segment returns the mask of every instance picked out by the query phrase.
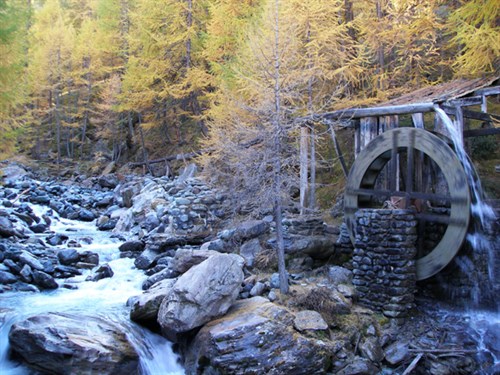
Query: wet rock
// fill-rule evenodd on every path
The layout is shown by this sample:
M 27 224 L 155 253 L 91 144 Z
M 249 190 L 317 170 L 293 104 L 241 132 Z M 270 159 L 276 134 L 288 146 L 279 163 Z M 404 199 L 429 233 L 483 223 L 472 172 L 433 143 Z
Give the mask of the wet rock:
M 134 264 L 138 269 L 140 269 L 144 270 L 149 268 L 154 265 L 155 260 L 158 255 L 159 255 L 157 251 L 147 248 L 135 259 Z
M 311 310 L 304 310 L 296 313 L 295 318 L 293 322 L 294 328 L 300 332 L 309 331 L 324 331 L 328 330 L 328 325 L 319 313 L 315 311 Z
M 42 271 L 34 270 L 33 273 L 33 282 L 38 286 L 43 289 L 56 289 L 58 288 L 58 284 L 52 276 Z
M 118 222 L 119 218 L 110 218 L 104 215 L 99 217 L 97 224 L 96 224 L 98 229 L 102 231 L 108 231 L 113 230 L 116 226 Z
M 59 251 L 57 255 L 59 262 L 63 265 L 69 265 L 76 264 L 80 259 L 79 253 L 76 250 L 72 249 L 64 249 Z
M 120 252 L 141 252 L 144 250 L 145 244 L 143 241 L 136 240 L 133 240 L 122 243 L 119 247 Z
M 98 265 L 99 263 L 99 254 L 88 250 L 80 253 L 79 254 L 79 262 L 82 263 L 93 265 Z
M 12 284 L 16 282 L 17 281 L 17 277 L 11 273 L 7 271 L 4 271 L 0 270 L 0 284 Z
M 158 311 L 162 302 L 175 283 L 177 279 L 165 279 L 155 284 L 149 289 L 141 295 L 134 298 L 134 301 L 130 313 L 131 320 L 147 325 L 157 324 Z
M 31 283 L 33 280 L 32 268 L 27 264 L 25 264 L 21 270 L 20 273 L 20 277 L 23 282 L 27 283 Z
M 168 295 L 162 302 L 158 316 L 158 321 L 162 329 L 162 334 L 172 341 L 177 341 L 180 335 L 200 326 L 211 320 L 224 314 L 238 297 L 240 286 L 243 280 L 243 273 L 242 269 L 244 261 L 240 256 L 233 254 L 218 254 L 191 268 L 178 279 Z
M 40 234 L 46 232 L 49 228 L 49 226 L 45 224 L 41 223 L 36 224 L 32 225 L 29 228 L 35 233 Z
M 16 235 L 16 232 L 12 223 L 8 218 L 4 216 L 0 216 L 0 236 L 6 238 L 11 237 Z
M 97 268 L 97 269 L 94 273 L 86 278 L 86 281 L 93 281 L 95 282 L 105 278 L 111 278 L 114 274 L 113 270 L 111 268 L 108 264 L 104 264 Z
M 24 265 L 25 264 L 29 265 L 32 269 L 40 270 L 44 270 L 44 265 L 36 258 L 33 255 L 26 251 L 22 251 L 20 255 L 19 256 L 19 262 Z
M 94 213 L 91 211 L 87 209 L 81 209 L 78 214 L 78 220 L 89 222 L 93 221 L 96 217 Z
M 52 235 L 46 238 L 46 242 L 52 246 L 57 246 L 61 245 L 66 241 L 68 240 L 68 236 L 67 236 L 60 234 L 54 234 L 56 235 Z
M 341 345 L 329 344 L 320 340 L 309 338 L 297 333 L 292 326 L 293 315 L 286 309 L 276 305 L 261 297 L 254 298 L 237 301 L 224 317 L 207 323 L 197 334 L 189 347 L 186 355 L 185 366 L 187 373 L 224 373 L 241 374 L 246 373 L 253 374 L 325 374 L 332 357 L 340 349 Z
M 42 315 L 38 315 L 14 324 L 10 330 L 9 337 L 11 348 L 17 357 L 22 359 L 32 370 L 53 374 L 66 374 L 75 371 L 82 374 L 135 374 L 138 369 L 138 355 L 128 341 L 123 329 L 114 325 L 108 321 L 95 317 L 85 317 L 69 314 L 49 313 Z

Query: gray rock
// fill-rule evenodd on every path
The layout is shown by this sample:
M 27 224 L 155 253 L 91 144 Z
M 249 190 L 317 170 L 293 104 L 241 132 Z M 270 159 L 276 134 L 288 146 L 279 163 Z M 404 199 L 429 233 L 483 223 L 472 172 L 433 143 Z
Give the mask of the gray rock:
M 1 271 L 0 269 L 0 284 L 12 284 L 16 282 L 17 281 L 17 277 L 11 273 L 7 271 Z
M 373 363 L 378 363 L 382 361 L 384 357 L 384 353 L 382 349 L 379 341 L 377 337 L 368 337 L 361 343 L 360 348 L 362 355 L 366 358 L 370 359 Z
M 91 275 L 89 275 L 86 279 L 86 281 L 91 281 L 95 282 L 105 278 L 109 278 L 113 276 L 114 274 L 113 270 L 111 268 L 108 264 L 103 264 Z
M 8 218 L 4 216 L 0 216 L 0 236 L 3 237 L 11 237 L 15 235 L 16 233 L 15 231 L 12 223 Z
M 50 275 L 42 271 L 34 270 L 33 273 L 33 282 L 38 286 L 43 289 L 57 289 L 58 285 L 54 278 Z
M 141 295 L 136 297 L 132 306 L 130 313 L 131 320 L 141 323 L 151 324 L 152 323 L 157 323 L 158 311 L 163 300 L 170 291 L 177 279 L 165 279 L 155 284 L 149 289 Z
M 40 270 L 40 271 L 45 269 L 42 263 L 30 253 L 26 251 L 23 250 L 19 256 L 19 259 L 20 263 L 29 265 L 32 269 Z
M 53 374 L 67 374 L 76 372 L 82 374 L 135 374 L 138 370 L 139 358 L 133 347 L 128 341 L 123 329 L 114 325 L 108 321 L 95 317 L 85 317 L 67 314 L 48 313 L 43 315 L 34 316 L 13 325 L 9 334 L 9 339 L 12 351 L 20 358 L 34 371 Z
M 409 348 L 407 343 L 397 341 L 389 345 L 385 350 L 385 360 L 392 365 L 396 365 L 404 361 L 409 358 Z
M 262 235 L 268 231 L 270 226 L 268 222 L 261 220 L 253 220 L 244 222 L 238 226 L 235 230 L 233 234 L 233 239 L 240 241 L 246 240 L 258 237 L 258 236 Z
M 335 285 L 340 284 L 351 284 L 353 276 L 352 271 L 343 267 L 337 266 L 332 266 L 329 268 L 328 275 L 329 278 Z
M 96 218 L 95 214 L 91 211 L 83 208 L 79 210 L 78 215 L 78 219 L 82 221 L 90 222 L 94 220 Z
M 64 249 L 59 251 L 57 255 L 59 262 L 63 265 L 69 265 L 76 264 L 80 259 L 79 253 L 76 250 L 72 249 Z
M 264 293 L 266 287 L 265 284 L 259 281 L 260 282 L 256 282 L 254 286 L 252 288 L 249 293 L 251 297 L 260 296 Z
M 158 252 L 155 251 L 149 248 L 147 248 L 135 259 L 134 264 L 138 269 L 147 269 L 154 265 L 154 262 L 157 256 L 158 256 Z
M 191 268 L 178 279 L 168 295 L 163 301 L 159 310 L 158 319 L 163 335 L 173 341 L 177 341 L 180 335 L 201 326 L 212 319 L 223 316 L 238 297 L 240 286 L 244 278 L 242 269 L 244 261 L 240 256 L 233 254 L 216 254 L 203 262 Z
M 249 241 L 245 242 L 241 247 L 240 250 L 240 254 L 245 260 L 246 266 L 249 268 L 253 268 L 255 257 L 258 253 L 262 251 L 262 247 L 259 240 L 255 238 Z
M 374 365 L 367 359 L 360 357 L 355 357 L 349 364 L 340 370 L 336 372 L 336 375 L 371 375 L 379 373 L 379 369 Z
M 337 346 L 315 339 L 304 336 L 294 330 L 292 326 L 293 315 L 283 307 L 276 305 L 261 297 L 256 297 L 237 301 L 224 317 L 207 323 L 197 334 L 188 349 L 185 362 L 186 373 L 223 374 L 324 374 L 336 352 L 341 348 L 341 343 Z
M 294 328 L 300 332 L 309 331 L 325 331 L 328 329 L 328 325 L 322 317 L 320 313 L 312 310 L 304 310 L 296 313 L 295 318 L 293 322 Z
M 144 250 L 145 244 L 143 241 L 137 240 L 133 240 L 125 242 L 124 243 L 120 245 L 119 250 L 121 252 L 130 252 L 128 251 L 135 252 L 140 252 Z
M 151 286 L 161 281 L 161 280 L 170 279 L 177 277 L 179 274 L 175 272 L 168 268 L 166 268 L 150 276 L 144 281 L 142 285 L 142 289 L 145 290 L 149 289 Z
M 21 280 L 27 283 L 31 283 L 33 280 L 33 276 L 31 267 L 27 264 L 25 264 L 21 270 L 20 273 Z
M 194 266 L 201 263 L 210 257 L 219 254 L 218 252 L 210 250 L 201 250 L 189 249 L 183 248 L 176 251 L 173 259 L 169 266 L 171 270 L 180 274 L 184 273 Z

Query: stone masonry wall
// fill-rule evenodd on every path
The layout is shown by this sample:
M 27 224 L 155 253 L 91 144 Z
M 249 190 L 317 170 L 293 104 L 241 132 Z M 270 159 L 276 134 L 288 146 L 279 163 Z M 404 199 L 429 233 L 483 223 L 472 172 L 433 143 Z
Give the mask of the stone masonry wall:
M 363 209 L 356 212 L 356 234 L 353 261 L 353 282 L 358 292 L 360 304 L 381 312 L 386 316 L 392 318 L 403 318 L 408 315 L 408 311 L 414 307 L 414 294 L 416 286 L 416 270 L 415 265 L 417 230 L 417 224 L 413 210 Z

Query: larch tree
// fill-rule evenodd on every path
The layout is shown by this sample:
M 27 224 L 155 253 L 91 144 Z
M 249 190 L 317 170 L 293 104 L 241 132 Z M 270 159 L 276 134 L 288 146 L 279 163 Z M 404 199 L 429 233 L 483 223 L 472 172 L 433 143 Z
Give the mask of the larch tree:
M 449 34 L 452 35 L 452 45 L 459 50 L 453 65 L 458 76 L 475 76 L 487 73 L 498 71 L 500 63 L 500 44 L 499 40 L 500 30 L 500 3 L 496 0 L 473 0 L 469 1 L 461 1 L 459 6 L 449 17 L 447 26 Z
M 26 92 L 26 83 L 23 77 L 24 64 L 26 60 L 26 37 L 28 24 L 30 3 L 13 1 L 1 0 L 0 3 L 0 135 L 0 142 L 2 145 L 0 148 L 0 156 L 12 151 L 14 142 L 12 131 L 19 123 L 21 118 L 15 109 L 25 100 Z
M 54 126 L 55 130 L 57 162 L 60 163 L 62 151 L 61 137 L 66 118 L 65 105 L 70 105 L 70 95 L 72 88 L 71 74 L 73 65 L 72 54 L 75 37 L 75 31 L 60 5 L 59 0 L 47 0 L 43 6 L 36 14 L 32 28 L 29 72 L 32 86 L 32 100 L 36 103 L 34 109 L 41 118 L 48 118 L 50 123 Z

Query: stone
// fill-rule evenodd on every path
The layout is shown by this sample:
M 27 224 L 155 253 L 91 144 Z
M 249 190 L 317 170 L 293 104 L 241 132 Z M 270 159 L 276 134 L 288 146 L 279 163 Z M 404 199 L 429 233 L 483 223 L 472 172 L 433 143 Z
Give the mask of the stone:
M 142 287 L 143 291 L 148 289 L 153 285 L 157 283 L 162 280 L 174 278 L 178 276 L 179 274 L 175 272 L 168 268 L 166 268 L 150 276 L 143 282 Z
M 339 284 L 351 284 L 353 276 L 353 272 L 348 269 L 343 267 L 337 266 L 330 266 L 328 272 L 328 277 L 332 282 L 332 283 L 336 285 Z
M 55 235 L 51 235 L 46 238 L 46 242 L 52 246 L 57 246 L 61 245 L 66 241 L 68 240 L 68 236 L 67 236 L 60 234 L 53 234 Z
M 58 284 L 52 276 L 42 271 L 34 270 L 33 271 L 33 282 L 42 289 L 56 289 L 58 288 Z
M 262 247 L 259 240 L 258 241 L 257 237 L 246 242 L 240 247 L 240 251 L 239 253 L 245 260 L 246 266 L 251 269 L 253 267 L 255 260 L 255 256 L 262 251 Z
M 89 222 L 93 221 L 96 217 L 94 213 L 91 211 L 83 208 L 79 210 L 78 215 L 78 220 Z
M 351 360 L 349 364 L 340 370 L 335 372 L 336 375 L 371 375 L 379 373 L 379 369 L 374 365 L 367 359 L 357 356 Z
M 66 374 L 76 372 L 82 374 L 137 374 L 139 363 L 138 355 L 133 347 L 128 341 L 123 327 L 117 327 L 109 321 L 100 318 L 59 313 L 50 313 L 31 317 L 13 325 L 9 334 L 10 349 L 33 370 L 37 372 L 56 374 Z
M 233 234 L 233 239 L 237 241 L 242 241 L 258 237 L 266 233 L 269 229 L 270 225 L 266 221 L 260 220 L 252 220 L 241 223 L 234 231 Z
M 113 270 L 111 268 L 108 264 L 103 264 L 91 275 L 89 275 L 86 279 L 86 281 L 91 281 L 95 282 L 105 278 L 111 278 L 114 274 Z
M 255 283 L 255 284 L 251 289 L 249 293 L 251 297 L 260 296 L 264 293 L 264 292 L 266 288 L 265 284 L 259 281 Z
M 40 271 L 44 270 L 44 267 L 42 263 L 30 253 L 26 251 L 22 251 L 20 255 L 19 256 L 19 261 L 21 264 L 25 264 L 29 265 L 32 269 L 35 269 Z
M 174 257 L 169 266 L 171 270 L 180 274 L 184 273 L 194 266 L 201 263 L 210 257 L 219 254 L 217 251 L 209 250 L 199 250 L 184 248 L 176 250 Z
M 191 268 L 178 279 L 168 295 L 162 302 L 158 315 L 158 321 L 161 327 L 163 335 L 172 341 L 177 342 L 180 335 L 199 327 L 211 320 L 224 315 L 238 297 L 240 286 L 244 278 L 242 268 L 245 261 L 240 256 L 233 254 L 217 254 L 207 259 L 201 263 Z
M 368 359 L 375 363 L 380 363 L 384 357 L 384 353 L 382 349 L 379 341 L 377 337 L 367 337 L 360 345 L 360 350 L 363 356 Z
M 158 311 L 163 300 L 170 291 L 177 279 L 164 279 L 155 284 L 141 295 L 135 298 L 131 308 L 130 315 L 131 320 L 145 324 L 157 324 Z
M 101 187 L 106 188 L 114 189 L 119 184 L 119 180 L 116 175 L 112 174 L 106 174 L 109 173 L 114 167 L 115 166 L 111 164 L 106 167 L 107 168 L 103 171 L 103 175 L 99 177 L 98 182 L 98 183 Z
M 80 259 L 79 253 L 74 249 L 63 249 L 58 252 L 57 256 L 59 261 L 62 265 L 66 265 L 68 266 L 74 264 L 76 264 Z
M 141 252 L 143 251 L 145 247 L 145 243 L 143 241 L 137 240 L 131 240 L 125 242 L 119 246 L 119 251 L 122 252 Z
M 150 248 L 147 248 L 135 259 L 134 264 L 138 269 L 142 269 L 144 270 L 149 268 L 154 265 L 155 260 L 158 255 L 158 253 Z
M 341 348 L 342 344 L 333 344 L 304 336 L 294 330 L 292 325 L 293 315 L 284 307 L 276 305 L 261 297 L 256 297 L 237 301 L 224 317 L 208 322 L 197 334 L 187 349 L 185 364 L 186 373 L 193 374 L 245 374 L 324 374 L 336 352 Z
M 12 223 L 8 218 L 4 216 L 0 216 L 0 236 L 3 237 L 10 237 L 15 236 L 16 233 Z
M 295 318 L 293 322 L 294 328 L 300 332 L 309 331 L 325 331 L 328 329 L 328 325 L 322 317 L 321 314 L 316 311 L 310 310 L 304 310 L 296 313 Z
M 17 277 L 11 273 L 7 271 L 4 271 L 0 270 L 0 284 L 12 284 L 16 282 L 17 281 Z
M 410 354 L 408 344 L 400 341 L 396 341 L 387 347 L 384 352 L 385 356 L 385 360 L 392 365 L 396 365 L 408 359 Z

